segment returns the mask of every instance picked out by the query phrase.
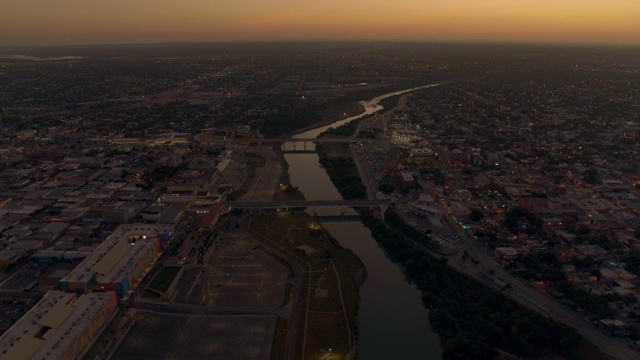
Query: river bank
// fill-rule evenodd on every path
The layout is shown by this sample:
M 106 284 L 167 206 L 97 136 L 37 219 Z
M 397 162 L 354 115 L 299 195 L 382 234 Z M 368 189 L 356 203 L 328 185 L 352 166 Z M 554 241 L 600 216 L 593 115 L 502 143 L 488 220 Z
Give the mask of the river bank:
M 579 356 L 579 341 L 581 337 L 575 330 L 543 316 L 508 299 L 501 293 L 485 287 L 476 281 L 451 269 L 444 258 L 439 259 L 430 254 L 420 241 L 421 236 L 402 231 L 402 222 L 391 208 L 387 212 L 388 220 L 396 219 L 395 226 L 387 221 L 382 221 L 370 211 L 363 212 L 363 220 L 378 244 L 384 249 L 385 253 L 402 271 L 405 277 L 415 284 L 421 293 L 424 307 L 431 309 L 428 321 L 442 338 L 443 359 L 474 358 L 491 359 L 496 357 L 499 351 L 522 356 L 544 356 L 552 354 L 560 354 L 571 358 Z M 329 173 L 332 182 L 342 193 L 345 189 L 344 174 Z M 327 159 L 321 158 L 321 162 L 326 165 Z M 522 330 L 514 333 L 513 328 Z
M 442 352 L 439 342 L 439 337 L 431 330 L 428 320 L 429 312 L 422 304 L 420 291 L 413 285 L 406 282 L 400 267 L 390 261 L 371 235 L 370 231 L 360 222 L 339 221 L 321 223 L 343 248 L 350 249 L 364 264 L 367 274 L 364 284 L 360 286 L 357 321 L 359 331 L 357 333 L 359 354 L 361 359 L 386 358 L 417 359 L 431 358 L 436 359 L 441 357 Z M 316 200 L 343 199 L 324 169 L 320 165 L 318 155 L 314 153 L 295 154 L 287 153 L 285 157 L 288 164 L 290 181 L 302 192 L 307 200 Z M 374 113 L 382 109 L 378 102 L 385 98 L 416 90 L 425 87 L 420 87 L 381 95 L 369 101 L 360 102 L 364 107 L 364 112 L 305 132 L 297 132 L 296 137 L 307 138 L 316 137 L 327 128 L 339 126 Z M 320 221 L 324 213 L 332 214 L 341 212 L 337 209 L 318 209 Z
M 358 332 L 357 319 L 360 287 L 366 277 L 366 269 L 360 259 L 350 250 L 343 247 L 329 235 L 311 215 L 299 212 L 280 216 L 261 215 L 252 217 L 249 226 L 252 232 L 280 251 L 287 254 L 303 271 L 302 279 L 292 285 L 298 290 L 292 292 L 287 308 L 291 313 L 288 331 L 296 333 L 295 349 L 296 359 L 319 359 L 331 352 L 335 360 L 350 359 L 357 351 L 356 341 Z
M 364 106 L 359 103 L 353 102 L 347 104 L 343 107 L 335 107 L 325 110 L 324 112 L 322 121 L 304 127 L 296 130 L 286 136 L 291 136 L 306 132 L 321 127 L 327 126 L 350 117 L 355 116 L 365 111 Z
M 314 138 L 331 127 L 337 127 L 348 123 L 354 120 L 360 119 L 366 116 L 374 114 L 384 109 L 379 103 L 381 100 L 394 96 L 441 85 L 441 82 L 432 84 L 421 86 L 380 95 L 368 101 L 360 101 L 359 104 L 363 106 L 364 111 L 356 115 L 350 116 L 347 117 L 329 124 L 321 125 L 315 124 L 317 126 L 303 132 L 294 132 L 294 138 Z

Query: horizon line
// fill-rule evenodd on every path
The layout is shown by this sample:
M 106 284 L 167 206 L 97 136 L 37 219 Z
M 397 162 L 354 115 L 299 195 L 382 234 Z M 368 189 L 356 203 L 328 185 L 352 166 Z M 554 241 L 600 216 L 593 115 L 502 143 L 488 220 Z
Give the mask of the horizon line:
M 579 41 L 575 42 L 561 41 L 555 42 L 551 41 L 531 40 L 513 41 L 515 40 L 445 40 L 423 39 L 235 39 L 231 40 L 202 40 L 156 41 L 83 43 L 40 44 L 18 45 L 6 45 L 0 44 L 0 49 L 58 48 L 69 47 L 90 47 L 113 46 L 137 46 L 172 45 L 221 44 L 241 44 L 280 43 L 284 44 L 291 43 L 342 43 L 346 44 L 351 43 L 405 43 L 443 45 L 477 45 L 524 46 L 573 47 L 591 47 L 624 48 L 629 49 L 636 48 L 640 49 L 640 43 L 629 43 L 585 42 Z

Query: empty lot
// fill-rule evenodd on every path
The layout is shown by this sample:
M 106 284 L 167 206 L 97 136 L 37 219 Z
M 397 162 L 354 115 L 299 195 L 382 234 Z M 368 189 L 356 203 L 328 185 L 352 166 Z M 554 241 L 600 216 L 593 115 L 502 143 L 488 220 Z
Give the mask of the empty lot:
M 276 322 L 276 316 L 197 316 L 158 314 L 148 313 L 132 328 L 113 355 L 112 359 L 134 360 L 161 359 L 269 359 Z

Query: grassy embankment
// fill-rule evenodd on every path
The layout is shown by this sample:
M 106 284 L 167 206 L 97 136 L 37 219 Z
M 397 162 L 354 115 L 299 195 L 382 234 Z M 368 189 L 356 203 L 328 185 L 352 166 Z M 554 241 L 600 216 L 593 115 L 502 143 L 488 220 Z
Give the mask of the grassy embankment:
M 274 336 L 270 357 L 270 359 L 284 359 L 286 351 L 286 343 L 288 323 L 286 319 L 279 317 L 276 324 L 276 330 Z
M 177 266 L 165 266 L 158 273 L 154 278 L 148 287 L 161 293 L 166 292 L 177 275 L 181 268 Z
M 179 272 L 181 267 L 175 266 L 168 266 L 162 268 L 157 274 L 152 281 L 145 291 L 143 292 L 142 297 L 146 299 L 159 299 L 168 289 L 175 278 Z
M 284 154 L 281 148 L 281 144 L 278 144 L 273 147 L 273 151 L 277 154 L 281 162 L 281 172 L 278 187 L 274 193 L 273 200 L 277 201 L 300 200 L 305 200 L 304 194 L 298 190 L 299 189 L 291 184 L 289 175 L 288 170 L 288 164 L 285 159 Z
M 353 253 L 338 246 L 312 218 L 306 214 L 280 215 L 254 216 L 251 221 L 251 229 L 283 251 L 292 255 L 302 264 L 306 272 L 302 292 L 300 322 L 297 337 L 298 341 L 296 353 L 301 356 L 304 347 L 304 359 L 317 359 L 332 348 L 333 359 L 344 359 L 352 350 L 354 337 L 357 332 L 356 320 L 359 285 L 353 274 L 363 274 L 362 264 Z
M 396 95 L 380 100 L 379 104 L 383 106 L 383 110 L 381 111 L 388 111 L 392 109 L 396 106 L 397 106 L 402 95 Z
M 351 154 L 347 144 L 316 144 L 316 150 L 320 158 L 320 163 L 324 168 L 341 195 L 345 199 L 362 199 L 367 197 L 366 187 L 363 183 L 354 160 Z

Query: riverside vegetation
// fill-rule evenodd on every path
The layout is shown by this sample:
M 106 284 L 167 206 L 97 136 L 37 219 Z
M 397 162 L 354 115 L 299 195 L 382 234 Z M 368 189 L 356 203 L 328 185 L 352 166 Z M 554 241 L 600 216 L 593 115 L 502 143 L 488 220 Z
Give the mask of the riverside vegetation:
M 424 305 L 430 309 L 429 321 L 434 330 L 439 334 L 443 348 L 443 359 L 495 359 L 499 350 L 526 358 L 532 358 L 551 353 L 559 354 L 570 359 L 582 358 L 576 348 L 582 337 L 576 330 L 537 313 L 507 298 L 500 292 L 487 288 L 476 281 L 448 267 L 446 259 L 435 259 L 423 245 L 420 237 L 413 232 L 408 231 L 392 208 L 386 211 L 384 222 L 367 209 L 361 209 L 362 221 L 388 257 L 401 267 L 407 279 L 415 284 L 421 292 Z M 362 196 L 356 189 L 364 188 L 351 157 L 328 157 L 320 145 L 318 153 L 321 162 L 335 186 L 346 200 Z M 326 135 L 344 135 L 344 129 L 328 130 Z M 347 124 L 348 128 L 354 128 L 354 124 Z

